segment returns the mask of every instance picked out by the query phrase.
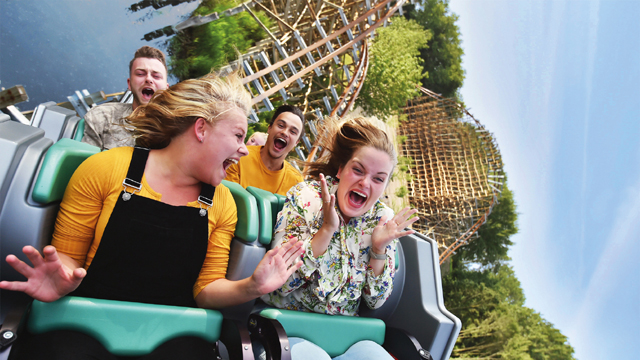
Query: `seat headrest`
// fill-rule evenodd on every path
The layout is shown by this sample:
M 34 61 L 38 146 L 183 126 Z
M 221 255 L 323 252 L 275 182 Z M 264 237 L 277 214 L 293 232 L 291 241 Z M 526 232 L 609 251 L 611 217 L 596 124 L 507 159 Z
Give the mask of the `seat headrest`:
M 66 138 L 63 138 L 51 146 L 48 150 L 45 156 L 38 174 L 32 195 L 33 200 L 41 204 L 45 205 L 62 199 L 67 185 L 71 177 L 79 165 L 89 157 L 99 152 L 99 148 L 88 144 Z

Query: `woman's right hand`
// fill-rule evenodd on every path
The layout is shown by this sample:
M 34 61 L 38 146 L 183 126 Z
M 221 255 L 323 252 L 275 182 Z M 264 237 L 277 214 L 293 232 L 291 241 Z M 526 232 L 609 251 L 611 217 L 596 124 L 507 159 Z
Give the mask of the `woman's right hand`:
M 323 214 L 323 223 L 322 228 L 324 228 L 332 234 L 339 229 L 340 221 L 337 213 L 335 207 L 336 200 L 335 199 L 335 195 L 329 193 L 327 181 L 324 174 L 320 174 L 321 189 L 323 206 L 322 204 Z
M 0 282 L 0 288 L 7 290 L 20 291 L 24 292 L 35 299 L 45 302 L 52 302 L 69 293 L 76 289 L 86 275 L 86 270 L 80 267 L 72 268 L 64 264 L 54 247 L 50 245 L 43 249 L 44 259 L 36 249 L 31 246 L 24 246 L 23 251 L 34 267 L 30 266 L 13 255 L 8 255 L 6 261 L 15 269 L 27 278 L 27 282 L 21 281 L 13 281 L 15 282 L 4 281 Z M 74 262 L 70 257 L 69 261 Z

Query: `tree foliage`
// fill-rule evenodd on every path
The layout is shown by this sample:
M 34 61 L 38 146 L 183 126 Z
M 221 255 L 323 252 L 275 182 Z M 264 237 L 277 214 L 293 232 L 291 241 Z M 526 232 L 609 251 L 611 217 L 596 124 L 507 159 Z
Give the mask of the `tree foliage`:
M 498 202 L 493 208 L 487 222 L 480 227 L 477 234 L 478 238 L 472 241 L 467 245 L 461 248 L 459 252 L 459 259 L 463 261 L 478 263 L 484 266 L 489 265 L 495 266 L 502 261 L 510 260 L 507 254 L 509 248 L 513 243 L 509 238 L 518 232 L 516 206 L 513 198 L 513 194 L 506 184 L 506 179 L 501 195 L 497 200 Z
M 412 5 L 407 5 L 406 17 L 414 20 L 419 24 L 430 31 L 433 35 L 426 46 L 420 50 L 420 56 L 423 61 L 424 71 L 428 76 L 422 79 L 422 85 L 426 88 L 440 94 L 444 97 L 460 97 L 458 91 L 462 86 L 465 75 L 462 65 L 462 56 L 464 52 L 461 46 L 460 31 L 456 23 L 458 16 L 450 12 L 448 6 L 449 0 L 422 0 L 418 6 Z
M 431 34 L 415 22 L 397 16 L 389 27 L 379 28 L 370 50 L 370 62 L 369 69 L 357 102 L 368 114 L 377 116 L 382 119 L 398 113 L 400 108 L 406 105 L 406 101 L 420 94 L 415 86 L 425 75 L 422 68 L 419 49 L 426 46 Z
M 479 229 L 479 237 L 463 248 L 452 259 L 452 269 L 443 279 L 443 291 L 447 309 L 459 317 L 462 323 L 462 328 L 452 355 L 452 359 L 573 359 L 574 351 L 563 334 L 537 312 L 524 306 L 525 298 L 521 285 L 513 270 L 507 263 L 507 251 L 512 242 L 509 238 L 517 232 L 517 215 L 512 193 L 505 184 L 499 202 L 493 209 L 487 222 Z
M 167 45 L 167 51 L 170 56 L 169 72 L 181 81 L 186 79 L 200 77 L 209 73 L 212 69 L 216 70 L 236 59 L 239 53 L 243 53 L 257 42 L 268 36 L 265 32 L 250 14 L 242 12 L 233 16 L 224 16 L 217 20 L 200 26 L 189 28 L 168 40 Z M 204 0 L 193 13 L 193 15 L 205 15 L 215 12 L 221 12 L 238 4 L 236 0 Z M 260 12 L 256 12 L 259 18 L 266 26 L 270 26 L 270 20 Z
M 519 282 L 510 266 L 504 264 L 498 267 L 473 270 L 464 267 L 456 268 L 444 278 L 443 287 L 447 308 L 462 320 L 462 328 L 451 358 L 468 359 L 485 358 L 508 359 L 573 359 L 573 348 L 569 345 L 566 337 L 550 323 L 543 319 L 540 314 L 523 305 L 525 298 Z

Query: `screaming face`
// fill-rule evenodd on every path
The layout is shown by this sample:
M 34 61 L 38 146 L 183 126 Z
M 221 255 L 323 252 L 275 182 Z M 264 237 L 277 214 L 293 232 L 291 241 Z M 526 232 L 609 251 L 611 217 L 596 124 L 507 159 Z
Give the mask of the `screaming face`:
M 166 70 L 164 66 L 159 60 L 151 58 L 136 58 L 132 64 L 130 78 L 127 80 L 129 89 L 132 93 L 134 98 L 133 105 L 134 110 L 138 106 L 143 105 L 148 103 L 156 91 L 165 89 L 168 87 Z
M 346 222 L 348 222 L 351 218 L 360 216 L 370 210 L 383 193 L 393 169 L 393 163 L 390 157 L 387 153 L 369 146 L 358 149 L 344 167 L 341 167 L 337 175 L 339 182 L 336 197 L 339 208 Z
M 295 114 L 288 112 L 284 112 L 279 115 L 269 127 L 267 140 L 265 146 L 270 157 L 277 159 L 284 158 L 293 148 L 297 143 L 300 137 L 302 125 L 302 120 Z
M 240 158 L 247 155 L 248 151 L 244 143 L 245 136 L 247 131 L 247 120 L 245 115 L 238 109 L 233 109 L 227 113 L 213 125 L 206 124 L 202 135 L 203 143 L 202 141 L 203 150 L 198 152 L 198 157 L 196 161 L 199 165 L 199 173 L 198 178 L 203 182 L 216 186 L 227 176 L 227 169 L 233 164 L 237 164 Z

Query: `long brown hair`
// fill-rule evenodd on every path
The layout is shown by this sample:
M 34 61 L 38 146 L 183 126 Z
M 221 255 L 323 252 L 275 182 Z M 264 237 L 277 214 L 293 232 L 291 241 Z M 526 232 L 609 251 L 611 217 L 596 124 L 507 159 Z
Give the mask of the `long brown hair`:
M 363 117 L 358 117 L 342 122 L 336 118 L 328 118 L 323 121 L 322 125 L 324 132 L 315 144 L 324 149 L 324 153 L 319 159 L 314 162 L 306 162 L 307 170 L 305 174 L 315 179 L 319 179 L 319 174 L 335 177 L 341 167 L 345 166 L 357 150 L 363 147 L 369 146 L 388 154 L 393 164 L 393 168 L 397 163 L 397 156 L 394 144 L 384 130 L 374 124 L 374 122 Z
M 202 118 L 213 125 L 221 115 L 233 109 L 239 109 L 247 116 L 251 110 L 251 98 L 249 94 L 244 88 L 236 72 L 224 77 L 220 77 L 212 73 L 198 79 L 189 79 L 174 85 L 166 90 L 156 92 L 148 104 L 137 107 L 131 115 L 126 118 L 126 127 L 132 132 L 136 141 L 136 145 L 152 149 L 160 149 L 169 145 L 171 139 L 181 134 L 194 124 L 198 118 Z

